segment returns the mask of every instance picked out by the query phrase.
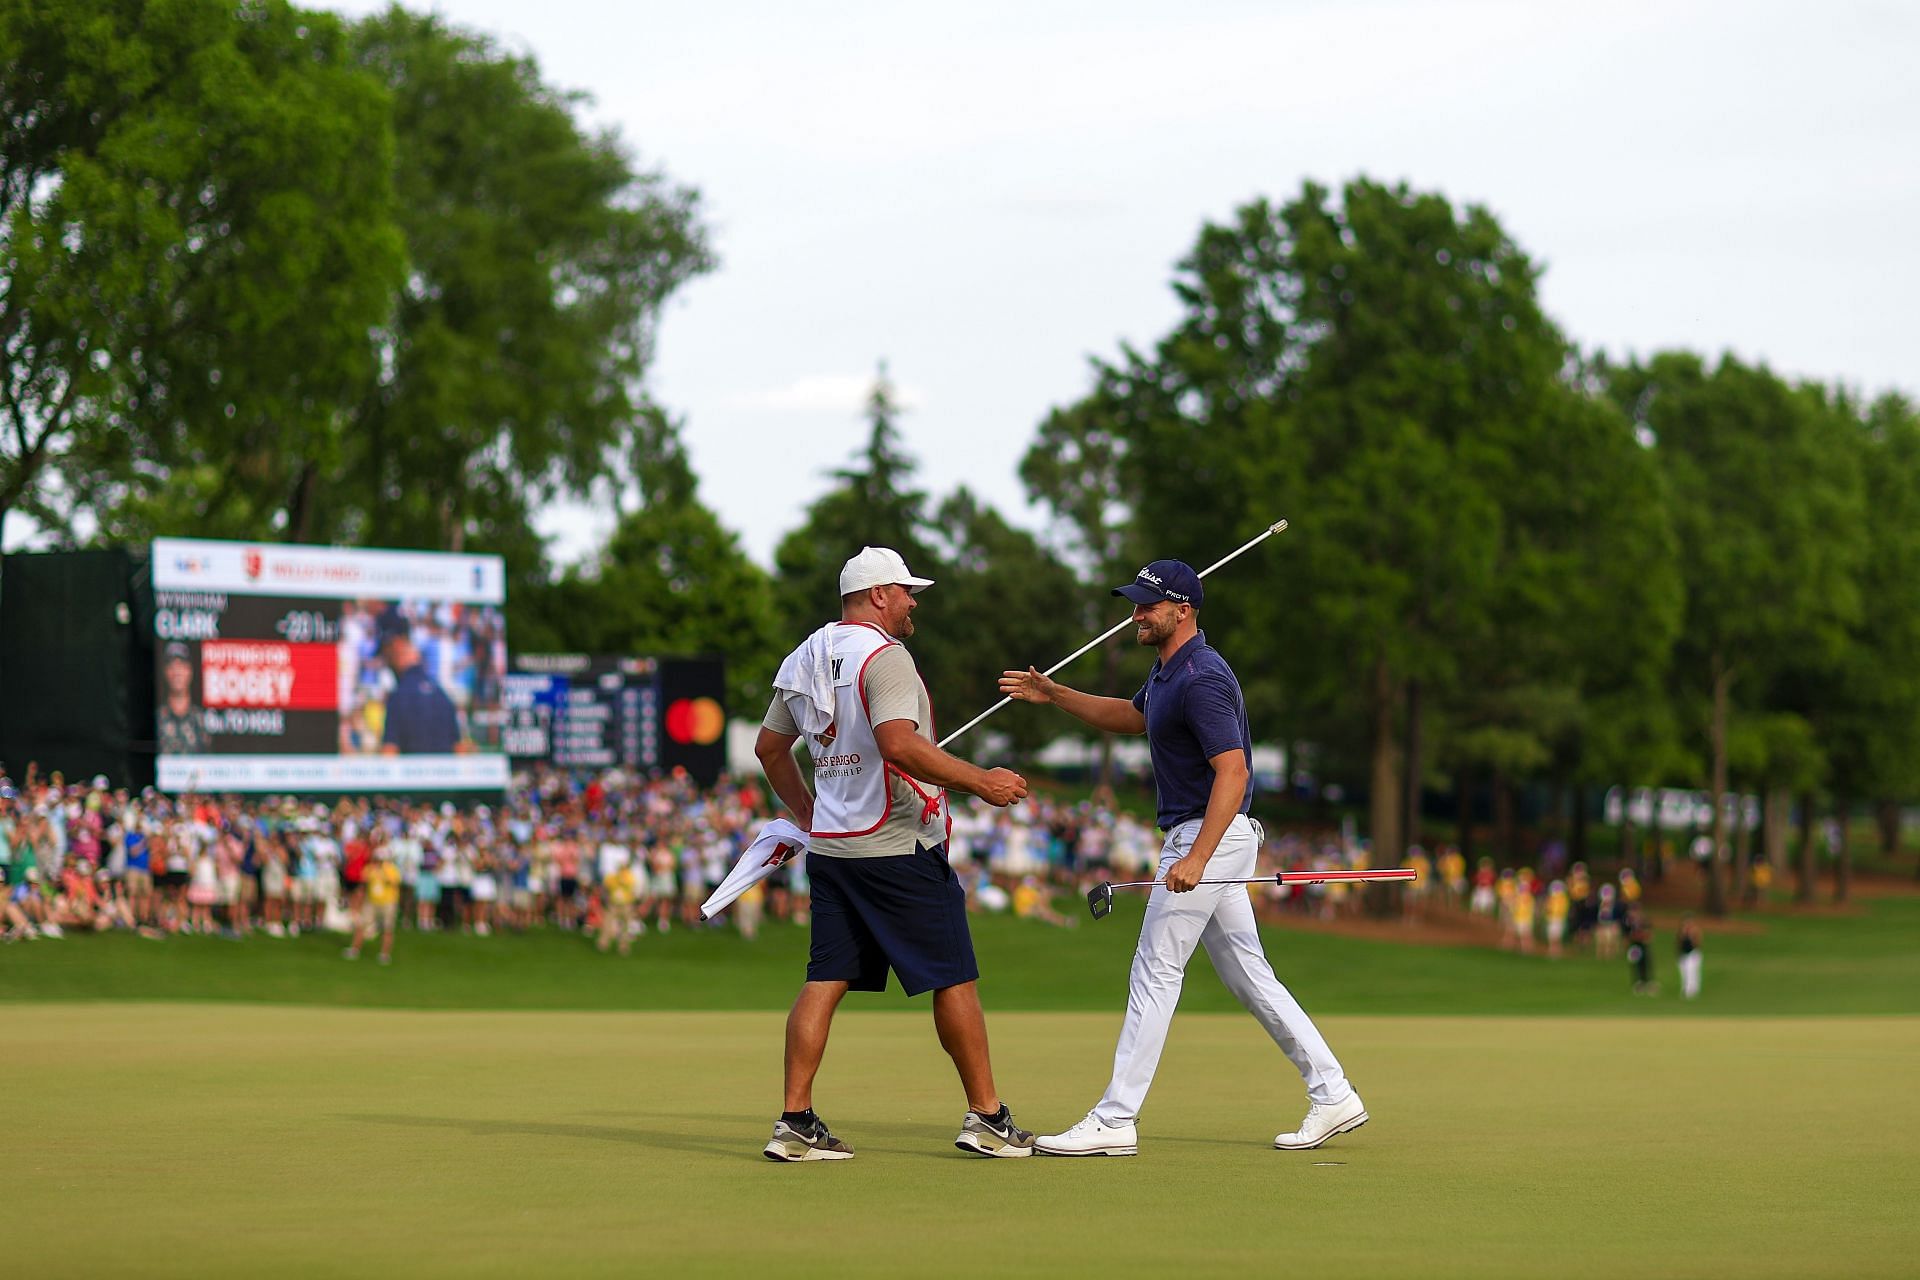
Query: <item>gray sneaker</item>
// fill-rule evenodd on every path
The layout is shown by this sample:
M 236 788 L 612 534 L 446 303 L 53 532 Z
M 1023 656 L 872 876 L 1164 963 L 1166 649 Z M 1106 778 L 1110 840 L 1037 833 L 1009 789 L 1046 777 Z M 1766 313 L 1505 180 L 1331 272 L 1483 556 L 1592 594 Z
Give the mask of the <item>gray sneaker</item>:
M 853 1149 L 830 1133 L 824 1122 L 815 1116 L 812 1126 L 791 1125 L 783 1119 L 776 1121 L 771 1139 L 764 1149 L 764 1155 L 770 1160 L 790 1162 L 851 1159 L 855 1155 Z
M 958 1149 L 990 1157 L 1025 1157 L 1033 1154 L 1035 1135 L 1013 1124 L 1011 1114 L 1003 1104 L 998 1116 L 990 1118 L 970 1110 L 963 1120 L 963 1127 L 953 1142 Z

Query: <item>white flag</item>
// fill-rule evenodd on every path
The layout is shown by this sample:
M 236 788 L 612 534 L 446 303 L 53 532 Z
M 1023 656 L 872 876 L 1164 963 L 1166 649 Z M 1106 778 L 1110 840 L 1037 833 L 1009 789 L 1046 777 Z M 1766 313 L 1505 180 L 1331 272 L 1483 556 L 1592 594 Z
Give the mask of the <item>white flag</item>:
M 741 856 L 725 879 L 701 907 L 701 920 L 710 919 L 730 905 L 748 889 L 806 850 L 808 834 L 787 818 L 775 818 L 763 826 L 753 842 Z

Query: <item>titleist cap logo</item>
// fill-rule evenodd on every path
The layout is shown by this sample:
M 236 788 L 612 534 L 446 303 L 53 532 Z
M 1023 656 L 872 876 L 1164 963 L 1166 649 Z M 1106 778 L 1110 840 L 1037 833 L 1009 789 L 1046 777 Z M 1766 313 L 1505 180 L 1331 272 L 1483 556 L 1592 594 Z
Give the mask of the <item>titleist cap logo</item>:
M 1134 581 L 1126 586 L 1114 589 L 1113 594 L 1126 598 L 1137 604 L 1150 604 L 1161 601 L 1172 601 L 1200 608 L 1203 596 L 1199 575 L 1189 565 L 1177 560 L 1159 560 L 1142 567 L 1137 573 Z
M 1154 566 L 1150 565 L 1139 570 L 1136 576 L 1136 583 L 1146 585 L 1156 590 L 1165 599 L 1181 603 L 1193 603 L 1190 593 L 1167 584 L 1161 575 L 1154 571 Z

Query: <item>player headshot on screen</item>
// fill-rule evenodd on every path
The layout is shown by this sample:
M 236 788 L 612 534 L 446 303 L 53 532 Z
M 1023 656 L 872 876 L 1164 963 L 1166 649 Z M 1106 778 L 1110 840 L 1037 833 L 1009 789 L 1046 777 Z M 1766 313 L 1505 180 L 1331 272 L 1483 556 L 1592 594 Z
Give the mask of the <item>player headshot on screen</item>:
M 185 643 L 174 641 L 167 644 L 164 651 L 163 680 L 163 700 L 158 715 L 158 751 L 164 754 L 200 754 L 208 752 L 211 746 L 202 708 L 193 699 L 195 672 L 191 652 Z
M 382 751 L 386 754 L 451 753 L 463 749 L 458 715 L 452 700 L 428 672 L 412 636 L 412 626 L 398 608 L 389 608 L 378 616 L 375 626 L 380 655 L 393 676 L 394 685 L 386 698 Z

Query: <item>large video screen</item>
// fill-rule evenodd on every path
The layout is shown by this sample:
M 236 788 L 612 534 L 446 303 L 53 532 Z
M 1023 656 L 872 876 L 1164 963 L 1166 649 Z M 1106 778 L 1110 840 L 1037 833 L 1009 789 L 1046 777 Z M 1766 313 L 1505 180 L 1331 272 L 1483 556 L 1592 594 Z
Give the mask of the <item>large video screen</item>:
M 498 790 L 508 782 L 502 700 L 506 662 L 504 563 L 495 556 L 364 550 L 158 538 L 152 550 L 156 630 L 158 785 L 163 791 L 260 792 Z

